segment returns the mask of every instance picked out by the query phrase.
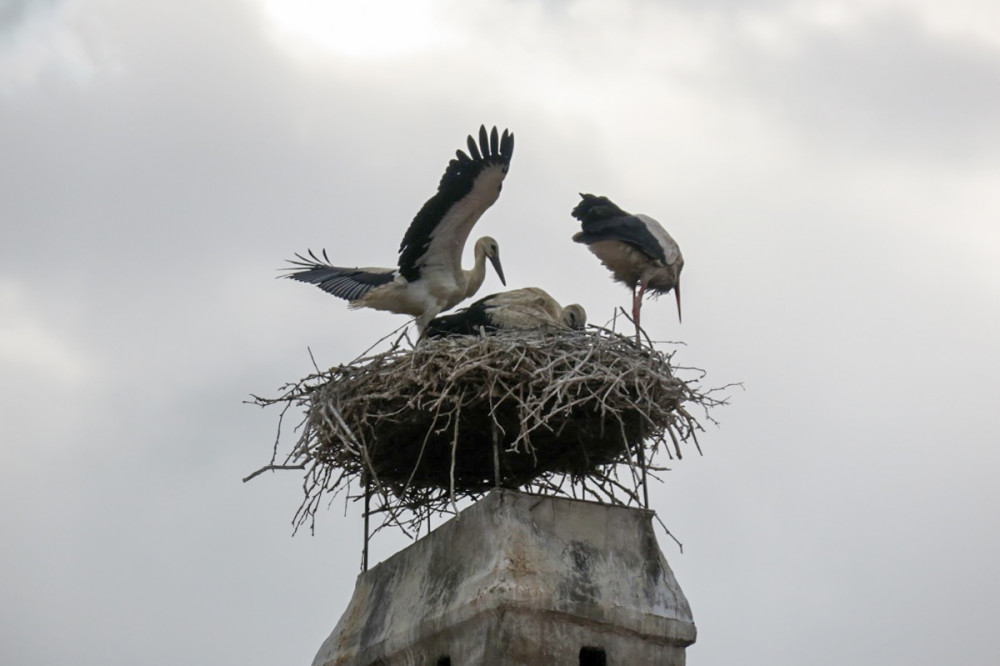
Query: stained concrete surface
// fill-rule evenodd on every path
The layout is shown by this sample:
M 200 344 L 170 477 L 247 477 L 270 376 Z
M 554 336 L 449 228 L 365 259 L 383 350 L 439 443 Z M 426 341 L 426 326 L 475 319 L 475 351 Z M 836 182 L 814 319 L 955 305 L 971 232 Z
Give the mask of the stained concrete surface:
M 410 546 L 360 575 L 348 608 L 317 654 L 312 666 L 435 666 L 445 656 L 453 666 L 488 665 L 580 664 L 581 648 L 593 648 L 604 653 L 608 666 L 623 664 L 684 665 L 684 648 L 694 642 L 696 633 L 690 607 L 655 539 L 650 511 L 498 489 Z

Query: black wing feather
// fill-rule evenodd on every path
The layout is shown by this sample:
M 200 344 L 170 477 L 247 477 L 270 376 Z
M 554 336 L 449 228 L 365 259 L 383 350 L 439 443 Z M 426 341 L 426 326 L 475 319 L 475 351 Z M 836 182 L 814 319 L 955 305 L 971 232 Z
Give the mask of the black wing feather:
M 574 235 L 573 241 L 588 244 L 599 241 L 614 240 L 629 244 L 656 260 L 667 263 L 663 248 L 641 220 L 637 217 L 623 210 L 606 197 L 587 194 L 581 194 L 582 200 L 572 211 L 572 216 L 581 221 L 582 231 Z
M 472 160 L 478 161 L 483 159 L 481 154 L 471 134 L 467 139 L 467 143 L 468 147 Z
M 491 156 L 490 145 L 489 146 L 488 134 L 486 130 L 485 125 L 481 125 L 479 133 L 479 144 L 481 149 L 481 153 L 484 157 Z
M 477 335 L 481 328 L 489 332 L 495 331 L 499 328 L 493 323 L 489 315 L 490 306 L 485 302 L 495 294 L 479 300 L 467 307 L 454 313 L 437 317 L 430 321 L 424 331 L 424 336 L 431 338 L 461 335 Z
M 508 163 L 514 147 L 514 135 L 506 130 L 505 129 L 500 142 L 500 156 L 507 156 Z
M 337 267 L 330 264 L 325 249 L 322 253 L 322 260 L 310 249 L 307 257 L 296 253 L 297 260 L 288 260 L 292 266 L 281 270 L 289 271 L 284 277 L 306 283 L 314 284 L 324 291 L 349 301 L 357 300 L 374 288 L 391 282 L 394 278 L 394 272 L 379 272 L 367 271 L 356 268 Z
M 572 211 L 572 216 L 581 221 L 585 231 L 589 223 L 619 217 L 631 216 L 631 214 L 625 211 L 609 200 L 607 197 L 581 193 L 582 200 Z
M 456 158 L 450 161 L 439 183 L 437 193 L 424 204 L 411 223 L 404 236 L 399 249 L 399 273 L 409 281 L 416 281 L 419 277 L 418 260 L 425 254 L 430 243 L 430 235 L 451 207 L 471 191 L 476 178 L 484 169 L 494 165 L 500 165 L 505 169 L 509 166 L 514 148 L 514 135 L 506 129 L 499 138 L 499 152 L 492 149 L 485 126 L 480 126 L 480 145 L 478 149 L 471 135 L 467 141 L 472 158 L 460 150 L 456 151 Z M 495 126 L 491 132 L 498 133 Z

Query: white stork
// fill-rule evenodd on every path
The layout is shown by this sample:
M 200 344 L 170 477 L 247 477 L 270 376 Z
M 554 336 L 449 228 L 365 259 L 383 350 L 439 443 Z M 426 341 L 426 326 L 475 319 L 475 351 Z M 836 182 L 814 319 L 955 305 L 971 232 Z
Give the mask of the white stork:
M 639 342 L 641 304 L 643 296 L 647 291 L 659 296 L 674 290 L 680 322 L 681 316 L 680 275 L 684 262 L 679 246 L 657 221 L 643 214 L 630 215 L 605 197 L 581 193 L 582 200 L 572 211 L 572 216 L 581 221 L 582 231 L 575 234 L 572 240 L 585 244 L 613 274 L 614 279 L 627 285 L 632 291 L 632 317 L 636 327 L 636 338 Z
M 397 268 L 345 268 L 331 265 L 324 250 L 321 259 L 310 250 L 307 256 L 297 254 L 286 277 L 316 285 L 327 292 L 349 301 L 350 309 L 364 307 L 415 316 L 419 332 L 437 315 L 476 293 L 485 279 L 485 260 L 490 260 L 502 283 L 506 284 L 500 261 L 497 241 L 490 237 L 479 238 L 474 247 L 475 263 L 471 271 L 461 267 L 462 254 L 472 228 L 482 215 L 498 198 L 512 157 L 515 137 L 505 129 L 501 137 L 495 126 L 488 136 L 485 126 L 480 126 L 478 147 L 472 136 L 467 139 L 469 155 L 459 149 L 441 179 L 437 193 L 424 204 L 412 221 L 401 242 Z
M 526 330 L 546 328 L 566 328 L 582 330 L 586 323 L 586 312 L 578 303 L 563 307 L 545 291 L 534 286 L 490 295 L 453 314 L 443 315 L 432 320 L 425 330 L 426 337 L 439 337 L 453 335 L 476 335 L 481 329 L 487 332 L 502 330 Z

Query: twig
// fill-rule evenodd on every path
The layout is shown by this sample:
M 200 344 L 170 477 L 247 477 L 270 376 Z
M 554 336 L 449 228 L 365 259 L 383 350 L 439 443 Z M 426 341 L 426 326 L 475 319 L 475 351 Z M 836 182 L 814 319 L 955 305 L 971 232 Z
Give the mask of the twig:
M 270 464 L 263 467 L 243 478 L 242 481 L 245 483 L 267 471 L 290 470 L 298 470 L 305 469 L 305 463 L 295 465 L 278 465 Z

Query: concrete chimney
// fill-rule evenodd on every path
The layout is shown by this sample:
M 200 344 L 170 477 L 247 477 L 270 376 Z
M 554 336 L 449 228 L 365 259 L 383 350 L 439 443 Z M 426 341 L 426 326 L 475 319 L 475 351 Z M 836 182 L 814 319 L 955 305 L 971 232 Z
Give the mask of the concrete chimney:
M 688 603 L 655 539 L 651 511 L 498 489 L 424 537 L 359 576 L 347 610 L 315 658 L 312 666 L 634 666 L 639 665 L 684 666 L 685 648 L 696 640 L 696 630 Z

